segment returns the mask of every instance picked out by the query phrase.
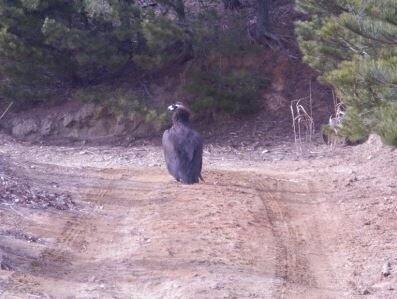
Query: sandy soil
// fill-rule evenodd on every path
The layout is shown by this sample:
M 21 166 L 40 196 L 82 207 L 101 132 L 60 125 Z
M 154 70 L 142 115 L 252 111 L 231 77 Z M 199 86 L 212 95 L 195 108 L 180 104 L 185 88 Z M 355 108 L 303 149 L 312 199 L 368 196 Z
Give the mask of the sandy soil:
M 1 135 L 0 154 L 4 160 L 0 173 L 8 195 L 0 195 L 0 298 L 353 298 L 365 295 L 371 298 L 397 298 L 397 292 L 397 158 L 397 152 L 382 146 L 376 138 L 371 138 L 368 143 L 355 148 L 338 148 L 334 150 L 322 145 L 314 145 L 298 154 L 292 143 L 275 144 L 258 150 L 254 147 L 238 148 L 207 146 L 205 152 L 204 183 L 188 186 L 174 182 L 164 169 L 161 149 L 155 146 L 123 147 L 65 147 L 24 145 Z M 43 197 L 48 193 L 50 202 L 63 203 L 67 197 L 67 205 L 42 205 L 40 201 L 30 200 L 38 189 Z M 10 178 L 23 182 L 29 192 L 13 192 Z M 16 195 L 25 199 L 16 201 Z

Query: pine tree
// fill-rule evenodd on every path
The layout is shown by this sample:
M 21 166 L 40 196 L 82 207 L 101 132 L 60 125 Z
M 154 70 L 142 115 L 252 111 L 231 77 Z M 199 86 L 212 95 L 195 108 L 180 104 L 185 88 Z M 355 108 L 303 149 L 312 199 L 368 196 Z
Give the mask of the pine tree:
M 396 0 L 363 0 L 359 1 L 353 0 L 298 0 L 297 4 L 300 9 L 308 13 L 310 20 L 297 23 L 297 33 L 301 49 L 304 55 L 304 61 L 321 72 L 321 79 L 332 84 L 347 107 L 347 115 L 343 124 L 345 134 L 353 141 L 362 138 L 371 132 L 379 133 L 386 143 L 397 145 L 397 4 Z
M 139 70 L 135 57 L 145 60 L 158 58 L 159 54 L 152 51 L 153 41 L 148 41 L 150 34 L 159 36 L 163 34 L 170 43 L 176 43 L 177 38 L 172 35 L 179 33 L 178 26 L 168 22 L 159 22 L 157 16 L 135 5 L 134 1 L 122 0 L 78 0 L 74 1 L 54 0 L 18 0 L 14 1 L 2 0 L 0 4 L 0 72 L 3 79 L 0 83 L 1 93 L 4 97 L 33 101 L 46 99 L 51 95 L 69 86 L 77 87 L 94 85 L 119 76 L 127 69 Z M 168 42 L 163 40 L 163 44 Z

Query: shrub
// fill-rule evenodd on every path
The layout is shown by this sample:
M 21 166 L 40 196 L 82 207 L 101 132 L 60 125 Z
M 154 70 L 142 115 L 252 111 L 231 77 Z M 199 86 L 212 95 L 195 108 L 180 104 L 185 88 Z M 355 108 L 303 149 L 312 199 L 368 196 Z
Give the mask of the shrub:
M 233 58 L 237 55 L 242 56 L 249 54 L 257 53 L 262 49 L 259 45 L 251 42 L 247 33 L 246 21 L 247 17 L 243 12 L 223 15 L 219 15 L 217 11 L 212 9 L 208 9 L 197 14 L 191 23 L 192 33 L 193 37 L 192 44 L 196 60 L 217 57 Z
M 353 108 L 348 108 L 342 123 L 340 131 L 340 135 L 346 138 L 352 143 L 359 142 L 367 139 L 370 133 L 369 125 L 365 123 L 365 118 L 361 115 L 359 111 Z
M 145 51 L 139 54 L 135 55 L 133 61 L 146 70 L 152 70 L 177 62 L 178 58 L 184 55 L 192 55 L 191 50 L 191 37 L 187 30 L 181 27 L 172 21 L 164 17 L 161 17 L 149 14 L 142 25 L 142 35 L 146 42 L 145 46 Z
M 261 88 L 263 88 L 267 81 L 257 74 L 244 70 L 235 70 L 223 71 L 218 69 L 212 70 L 195 70 L 190 73 L 190 82 L 186 85 L 186 89 L 196 97 L 192 104 L 192 109 L 196 111 L 219 111 L 232 114 L 247 113 L 252 113 L 258 110 L 259 106 L 260 92 Z
M 300 8 L 309 13 L 309 20 L 297 23 L 297 31 L 299 43 L 304 56 L 304 60 L 322 73 L 322 79 L 332 84 L 347 108 L 347 114 L 343 124 L 343 132 L 350 140 L 357 140 L 371 132 L 377 132 L 382 135 L 385 141 L 394 144 L 394 128 L 391 124 L 395 116 L 393 111 L 397 96 L 397 49 L 396 45 L 397 31 L 397 15 L 396 4 L 394 0 L 375 1 L 337 0 L 326 1 L 304 0 L 297 1 Z
M 177 25 L 157 18 L 149 13 L 145 15 L 140 7 L 136 6 L 132 1 L 118 0 L 53 1 L 49 0 L 19 1 L 0 1 L 0 71 L 3 77 L 0 83 L 2 95 L 9 98 L 32 101 L 42 101 L 68 87 L 92 86 L 125 74 L 126 70 L 139 71 L 139 67 L 134 63 L 134 56 L 143 60 L 159 61 L 157 65 L 164 60 L 159 53 L 166 50 L 166 46 L 159 47 L 160 43 L 174 44 L 174 48 L 179 48 L 179 44 L 175 45 L 176 35 L 181 33 Z M 155 47 L 157 51 L 151 51 Z
M 397 103 L 390 103 L 388 104 L 382 105 L 377 114 L 379 120 L 376 125 L 375 130 L 381 137 L 384 143 L 390 145 L 397 147 Z
M 258 110 L 261 90 L 267 85 L 268 81 L 259 71 L 256 65 L 249 65 L 244 61 L 258 53 L 260 46 L 250 43 L 245 24 L 246 18 L 243 14 L 236 13 L 229 15 L 219 16 L 215 10 L 210 10 L 199 13 L 192 23 L 193 37 L 193 48 L 195 56 L 192 66 L 188 69 L 186 82 L 184 89 L 194 97 L 191 104 L 192 109 L 197 112 L 223 112 L 231 114 L 251 113 Z
M 167 116 L 165 112 L 152 108 L 147 105 L 147 100 L 146 96 L 135 91 L 127 87 L 117 87 L 104 85 L 92 87 L 80 88 L 74 91 L 73 97 L 82 101 L 93 102 L 102 105 L 108 113 L 118 118 L 124 119 L 128 119 L 132 121 L 138 116 L 159 129 L 165 124 Z

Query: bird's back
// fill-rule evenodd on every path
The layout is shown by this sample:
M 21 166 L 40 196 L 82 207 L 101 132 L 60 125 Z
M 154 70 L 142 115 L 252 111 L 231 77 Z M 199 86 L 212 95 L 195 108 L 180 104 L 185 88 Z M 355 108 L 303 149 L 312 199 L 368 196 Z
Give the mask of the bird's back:
M 171 175 L 173 175 L 177 180 L 188 184 L 197 183 L 201 175 L 202 163 L 203 143 L 200 134 L 191 128 L 185 125 L 174 125 L 163 133 L 163 148 L 167 167 Z

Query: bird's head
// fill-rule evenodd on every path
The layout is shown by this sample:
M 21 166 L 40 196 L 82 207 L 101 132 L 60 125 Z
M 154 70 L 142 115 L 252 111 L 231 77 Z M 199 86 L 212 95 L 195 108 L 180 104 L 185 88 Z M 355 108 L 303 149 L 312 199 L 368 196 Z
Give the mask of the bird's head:
M 184 122 L 189 122 L 189 118 L 191 113 L 189 109 L 181 102 L 177 102 L 173 104 L 172 104 L 169 106 L 168 106 L 167 110 L 170 111 L 174 112 L 173 117 L 174 123 L 175 121 Z
M 177 102 L 173 104 L 172 104 L 169 106 L 168 106 L 167 110 L 170 111 L 174 111 L 178 109 L 184 109 L 188 110 L 187 109 L 183 104 L 182 102 Z

